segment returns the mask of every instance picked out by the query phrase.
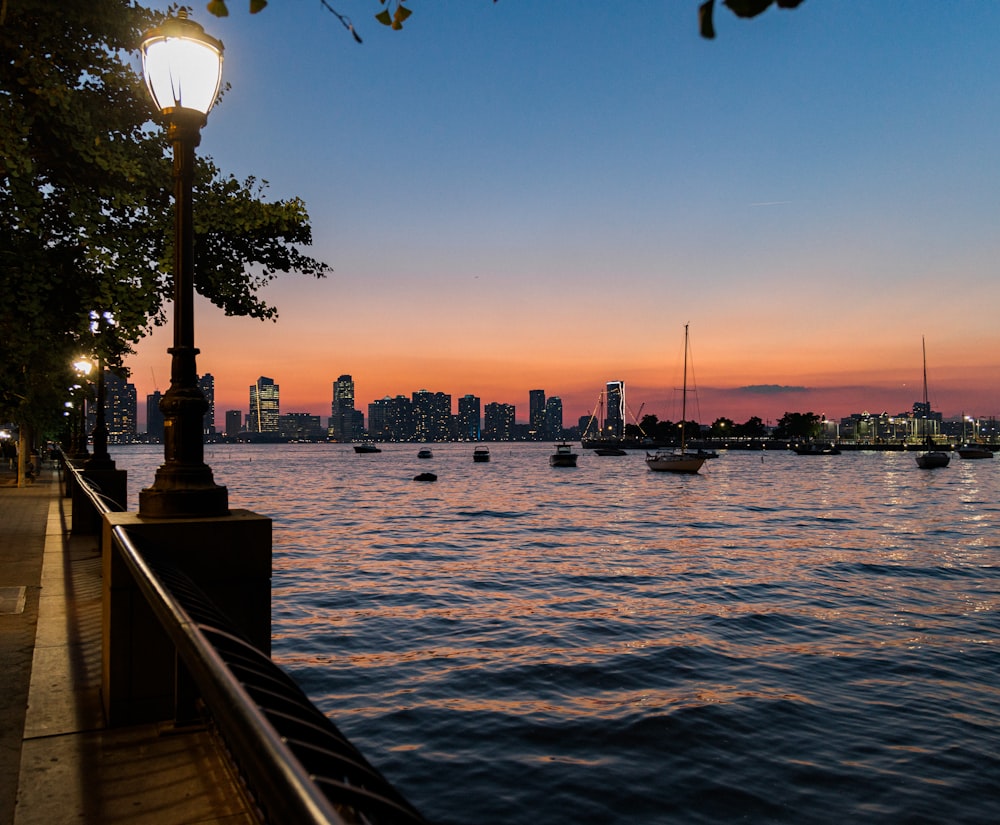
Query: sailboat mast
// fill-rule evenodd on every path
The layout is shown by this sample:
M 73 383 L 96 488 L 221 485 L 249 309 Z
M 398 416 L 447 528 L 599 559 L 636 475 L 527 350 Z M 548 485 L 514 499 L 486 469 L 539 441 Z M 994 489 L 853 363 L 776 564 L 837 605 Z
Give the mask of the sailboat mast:
M 685 432 L 686 410 L 686 386 L 687 364 L 688 342 L 688 324 L 685 325 L 684 360 L 682 394 L 682 411 L 681 434 L 681 451 L 683 455 L 685 447 Z
M 925 337 L 922 335 L 923 363 L 923 399 L 924 405 L 928 405 L 927 377 L 926 360 L 926 350 Z

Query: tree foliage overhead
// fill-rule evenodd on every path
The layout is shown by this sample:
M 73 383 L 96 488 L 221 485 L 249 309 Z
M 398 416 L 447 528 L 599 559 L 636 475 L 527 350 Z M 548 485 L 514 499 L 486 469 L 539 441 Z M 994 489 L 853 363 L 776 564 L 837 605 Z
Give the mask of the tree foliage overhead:
M 786 9 L 797 8 L 804 0 L 723 0 L 723 5 L 727 6 L 736 16 L 743 18 L 751 18 L 760 14 L 772 5 Z M 698 14 L 700 34 L 707 39 L 715 38 L 714 19 L 714 10 L 715 0 L 706 0 L 699 7 Z
M 772 5 L 786 9 L 797 8 L 804 0 L 723 0 L 723 5 L 727 6 L 736 16 L 743 18 L 751 18 L 760 14 Z M 383 8 L 374 16 L 378 22 L 395 30 L 401 30 L 406 19 L 412 14 L 412 10 L 405 6 L 406 0 L 377 0 Z M 698 6 L 698 19 L 700 34 L 707 39 L 715 38 L 714 17 L 715 0 L 705 0 Z M 320 0 L 322 6 L 335 15 L 352 34 L 357 42 L 361 44 L 362 40 L 349 18 L 334 9 L 327 0 Z M 220 17 L 228 16 L 229 12 L 226 0 L 210 0 L 206 7 L 211 14 Z M 251 14 L 256 14 L 265 8 L 267 4 L 266 0 L 249 0 L 249 9 Z
M 172 166 L 164 129 L 150 125 L 154 113 L 132 59 L 142 34 L 163 17 L 127 0 L 94 0 L 72 4 L 59 0 L 6 0 L 0 20 L 0 305 L 0 339 L 5 349 L 0 364 L 0 415 L 22 421 L 42 383 L 57 382 L 65 388 L 69 360 L 82 348 L 94 346 L 89 331 L 89 310 L 113 311 L 117 322 L 116 339 L 103 354 L 113 366 L 154 324 L 163 323 L 165 304 L 172 296 L 173 225 Z M 279 273 L 295 271 L 319 277 L 329 268 L 299 250 L 312 242 L 308 214 L 301 200 L 264 202 L 265 183 L 252 178 L 242 182 L 222 173 L 208 158 L 198 158 L 195 183 L 196 289 L 229 314 L 274 319 L 277 311 L 262 300 L 257 291 Z

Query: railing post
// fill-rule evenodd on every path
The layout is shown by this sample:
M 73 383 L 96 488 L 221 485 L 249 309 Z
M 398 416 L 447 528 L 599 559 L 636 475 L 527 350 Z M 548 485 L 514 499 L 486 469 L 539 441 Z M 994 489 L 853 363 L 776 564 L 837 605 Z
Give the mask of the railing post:
M 111 530 L 122 525 L 132 540 L 147 551 L 163 554 L 195 583 L 229 620 L 265 655 L 270 655 L 271 609 L 271 519 L 243 510 L 231 510 L 227 516 L 167 520 L 143 518 L 135 513 L 108 513 L 104 515 L 103 556 L 103 629 L 102 694 L 109 725 L 169 720 L 189 702 L 174 689 L 184 684 L 184 675 L 177 673 L 174 650 L 145 601 L 112 541 Z

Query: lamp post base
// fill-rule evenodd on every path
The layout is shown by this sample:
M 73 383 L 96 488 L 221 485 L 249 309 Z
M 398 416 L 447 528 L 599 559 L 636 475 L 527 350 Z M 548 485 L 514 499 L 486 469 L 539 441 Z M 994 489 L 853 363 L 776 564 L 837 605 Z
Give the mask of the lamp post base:
M 187 477 L 189 473 L 182 473 L 179 479 L 176 474 L 166 475 L 161 467 L 152 486 L 139 491 L 139 516 L 153 518 L 181 518 L 225 516 L 229 514 L 227 487 L 213 484 L 210 468 L 203 468 L 208 471 L 208 480 L 197 481 Z

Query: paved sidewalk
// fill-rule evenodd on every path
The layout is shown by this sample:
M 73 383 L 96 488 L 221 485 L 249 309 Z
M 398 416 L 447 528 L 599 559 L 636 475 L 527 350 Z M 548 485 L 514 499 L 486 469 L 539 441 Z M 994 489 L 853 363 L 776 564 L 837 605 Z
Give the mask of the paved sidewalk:
M 8 470 L 5 461 L 0 473 L 0 825 L 10 825 L 13 819 L 36 627 L 46 520 L 53 493 L 51 475 L 47 474 L 38 483 L 22 488 L 16 488 L 16 474 Z
M 101 660 L 101 567 L 97 536 L 68 536 L 70 501 L 61 497 L 59 481 L 53 471 L 44 469 L 35 483 L 22 489 L 8 485 L 9 473 L 0 470 L 0 607 L 11 610 L 0 617 L 0 825 L 51 825 L 61 823 L 180 825 L 190 823 L 221 823 L 225 825 L 250 825 L 254 822 L 208 731 L 149 725 L 109 729 L 105 726 L 100 696 Z M 24 587 L 23 609 L 19 595 Z

